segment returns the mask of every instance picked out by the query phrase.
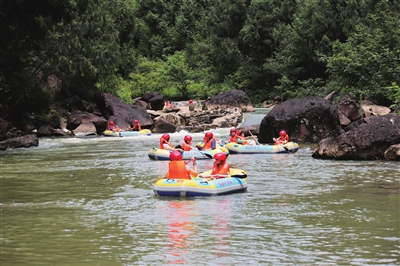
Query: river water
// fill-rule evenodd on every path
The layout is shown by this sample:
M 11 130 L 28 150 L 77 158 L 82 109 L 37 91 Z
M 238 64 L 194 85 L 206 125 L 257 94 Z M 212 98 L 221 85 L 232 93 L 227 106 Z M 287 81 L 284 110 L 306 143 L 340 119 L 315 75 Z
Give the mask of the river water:
M 128 137 L 65 138 L 40 139 L 39 147 L 1 151 L 1 250 L 0 266 L 31 265 L 400 265 L 399 203 L 400 162 L 374 161 L 342 161 L 318 160 L 311 157 L 315 145 L 302 145 L 296 154 L 256 155 L 229 155 L 228 160 L 232 167 L 246 170 L 248 175 L 248 192 L 218 197 L 188 199 L 156 198 L 152 190 L 154 181 L 165 174 L 168 162 L 150 160 L 146 154 L 153 147 L 157 147 L 160 135 Z M 198 160 L 199 171 L 211 169 L 212 160 Z M 245 116 L 244 126 L 260 119 L 258 112 Z M 217 138 L 228 139 L 229 129 L 213 130 Z M 186 132 L 171 134 L 171 142 L 177 144 Z M 195 142 L 201 140 L 202 133 L 192 134 Z

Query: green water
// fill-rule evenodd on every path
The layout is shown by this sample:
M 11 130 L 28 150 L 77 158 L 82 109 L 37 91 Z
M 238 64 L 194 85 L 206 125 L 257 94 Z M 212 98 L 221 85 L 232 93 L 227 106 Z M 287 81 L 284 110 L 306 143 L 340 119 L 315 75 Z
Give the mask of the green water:
M 0 265 L 241 265 L 400 265 L 399 203 L 400 164 L 396 162 L 376 161 L 330 161 L 313 159 L 311 155 L 313 147 L 304 146 L 295 154 L 263 155 L 232 155 L 227 159 L 233 167 L 247 170 L 249 184 L 247 193 L 208 198 L 184 199 L 161 199 L 155 197 L 152 188 L 154 181 L 166 172 L 167 162 L 149 160 L 147 153 L 151 148 L 157 146 L 159 135 L 126 138 L 56 139 L 41 139 L 38 148 L 9 150 L 1 152 L 1 252 Z M 201 171 L 211 169 L 212 160 L 197 161 Z M 172 134 L 171 141 L 177 143 L 185 133 Z M 227 129 L 216 131 L 215 135 L 221 138 L 229 134 Z M 201 141 L 202 134 L 193 134 L 194 140 Z

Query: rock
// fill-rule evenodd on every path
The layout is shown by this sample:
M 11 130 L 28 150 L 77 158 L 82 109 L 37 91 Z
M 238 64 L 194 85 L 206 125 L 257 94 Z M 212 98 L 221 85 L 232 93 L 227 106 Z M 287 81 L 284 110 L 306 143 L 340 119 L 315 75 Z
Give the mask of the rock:
M 153 120 L 144 108 L 140 106 L 137 106 L 124 103 L 121 99 L 109 93 L 102 93 L 100 94 L 96 94 L 95 101 L 101 112 L 103 117 L 110 121 L 114 121 L 115 123 L 120 129 L 125 130 L 129 129 L 134 119 L 139 121 L 143 129 L 150 128 L 153 124 Z
M 400 161 L 400 144 L 394 144 L 396 145 L 391 145 L 384 153 L 385 158 L 389 159 L 387 160 Z
M 141 100 L 148 103 L 151 107 L 152 110 L 161 110 L 163 109 L 165 104 L 164 100 L 164 96 L 161 92 L 153 91 L 148 93 L 147 93 L 140 98 L 140 100 Z
M 348 118 L 347 117 L 345 114 L 344 115 L 342 111 L 338 110 L 339 117 L 341 126 L 344 127 L 349 125 L 353 122 Z
M 161 118 L 156 121 L 151 129 L 152 132 L 155 133 L 174 133 L 176 130 L 177 126 L 169 122 L 167 122 Z
M 233 89 L 233 90 L 228 91 L 218 95 L 214 96 L 208 100 L 204 102 L 204 103 L 208 109 L 208 110 L 217 109 L 223 109 L 235 107 L 241 108 L 242 112 L 253 112 L 254 108 L 249 98 L 244 91 L 240 90 Z
M 355 121 L 361 118 L 360 112 L 360 105 L 358 101 L 354 99 L 350 98 L 350 96 L 346 95 L 342 97 L 339 103 L 338 110 L 344 114 L 350 121 Z
M 79 125 L 87 123 L 93 123 L 96 129 L 98 134 L 100 134 L 105 130 L 106 130 L 108 125 L 108 121 L 105 118 L 94 115 L 94 114 L 76 110 L 76 111 L 72 112 L 70 116 L 68 117 L 67 124 L 66 128 L 72 131 L 76 129 Z
M 43 125 L 40 127 L 39 128 L 37 132 L 37 136 L 40 137 L 49 137 L 53 135 L 53 131 L 54 131 L 53 127 L 49 124 L 45 124 L 47 125 Z
M 38 137 L 34 134 L 29 134 L 31 135 L 27 135 L 8 139 L 4 140 L 0 142 L 0 150 L 5 150 L 9 148 L 25 148 L 34 146 L 38 146 L 39 142 Z
M 363 101 L 362 103 L 362 107 L 365 117 L 374 116 L 380 116 L 388 114 L 391 112 L 390 108 L 383 106 L 376 105 L 371 102 L 367 101 Z
M 95 125 L 91 122 L 84 122 L 86 123 L 81 123 L 79 126 L 72 131 L 75 136 L 78 137 L 83 137 L 92 135 L 96 135 L 97 130 L 96 129 Z
M 8 130 L 10 130 L 12 126 L 11 125 L 11 124 L 2 118 L 0 116 L 0 140 L 5 139 L 7 138 L 7 134 Z
M 142 100 L 136 100 L 134 104 L 132 105 L 137 106 L 139 106 L 147 110 L 150 109 L 151 109 L 151 108 L 150 104 Z
M 324 139 L 319 142 L 318 147 L 314 150 L 312 155 L 314 158 L 331 159 L 358 160 L 369 160 L 384 159 L 386 158 L 385 153 L 391 145 L 395 145 L 400 143 L 400 116 L 392 113 L 387 115 L 376 117 L 374 116 L 363 119 L 364 123 L 345 133 L 336 137 Z
M 328 94 L 325 98 L 327 100 L 332 102 L 333 99 L 336 93 L 336 91 L 332 91 L 332 92 Z
M 327 137 L 337 136 L 341 131 L 339 116 L 337 109 L 331 102 L 320 97 L 314 96 L 286 101 L 274 107 L 263 119 L 260 124 L 259 142 L 264 143 L 271 143 L 273 138 L 278 136 L 279 132 L 284 129 L 289 134 L 290 140 L 302 143 L 315 143 Z

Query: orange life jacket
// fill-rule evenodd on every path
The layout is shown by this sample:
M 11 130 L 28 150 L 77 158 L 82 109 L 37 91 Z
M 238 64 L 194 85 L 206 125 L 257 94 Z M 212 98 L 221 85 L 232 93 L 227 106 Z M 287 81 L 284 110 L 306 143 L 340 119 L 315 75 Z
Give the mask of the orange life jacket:
M 245 137 L 240 136 L 236 136 L 236 137 L 241 139 L 242 141 L 243 139 L 243 142 L 239 144 L 243 145 L 247 145 L 248 143 Z
M 212 174 L 213 175 L 219 174 L 222 175 L 230 175 L 230 167 L 228 163 L 224 162 L 224 163 L 220 165 L 214 164 L 211 175 Z
M 284 144 L 289 141 L 289 136 L 287 135 L 283 136 L 279 136 L 278 140 L 277 138 L 275 142 L 276 145 L 280 144 Z
M 141 126 L 138 122 L 137 124 L 133 124 L 132 129 L 134 131 L 141 131 Z
M 107 130 L 112 131 L 119 132 L 119 131 L 118 127 L 114 126 L 108 125 Z
M 204 141 L 203 151 L 204 150 L 211 150 L 213 149 L 212 145 L 212 141 L 214 141 L 214 147 L 215 145 L 214 150 L 216 147 L 216 142 L 215 138 L 212 138 L 207 141 Z
M 190 145 L 186 143 L 182 143 L 181 146 L 184 151 L 190 151 L 191 149 L 191 145 Z
M 230 136 L 230 142 L 234 143 L 238 143 L 236 137 L 236 135 L 232 136 Z
M 169 171 L 166 176 L 167 178 L 184 179 L 191 179 L 191 176 L 189 172 L 186 168 L 186 163 L 183 161 L 173 161 L 169 162 Z
M 164 138 L 160 138 L 160 149 L 165 149 L 163 145 L 165 143 L 169 145 L 171 147 L 173 147 L 173 145 L 165 139 Z

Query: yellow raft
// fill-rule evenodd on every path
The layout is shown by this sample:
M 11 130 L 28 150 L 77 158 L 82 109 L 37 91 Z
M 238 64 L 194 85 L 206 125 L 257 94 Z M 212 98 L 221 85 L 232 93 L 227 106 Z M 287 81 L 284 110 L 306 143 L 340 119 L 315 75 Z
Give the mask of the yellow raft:
M 103 133 L 104 136 L 109 136 L 120 137 L 131 136 L 146 135 L 150 136 L 151 135 L 151 131 L 148 129 L 144 129 L 140 131 L 126 131 L 116 132 L 108 130 L 105 130 Z
M 211 174 L 210 176 L 211 171 L 209 171 L 199 174 L 199 177 L 192 177 L 192 179 L 175 179 L 163 178 L 156 181 L 153 189 L 156 196 L 166 197 L 194 197 L 215 196 L 246 192 L 247 190 L 247 176 L 246 172 L 240 169 L 231 169 L 230 171 L 231 175 L 223 178 L 213 180 Z

